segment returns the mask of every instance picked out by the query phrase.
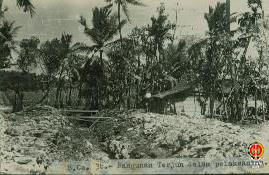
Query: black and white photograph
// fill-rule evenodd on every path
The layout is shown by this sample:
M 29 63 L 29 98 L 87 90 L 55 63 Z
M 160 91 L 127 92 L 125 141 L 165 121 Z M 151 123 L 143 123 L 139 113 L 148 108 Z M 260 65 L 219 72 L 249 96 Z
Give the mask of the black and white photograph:
M 124 174 L 248 174 L 269 173 L 269 0 L 0 0 L 0 174 Z

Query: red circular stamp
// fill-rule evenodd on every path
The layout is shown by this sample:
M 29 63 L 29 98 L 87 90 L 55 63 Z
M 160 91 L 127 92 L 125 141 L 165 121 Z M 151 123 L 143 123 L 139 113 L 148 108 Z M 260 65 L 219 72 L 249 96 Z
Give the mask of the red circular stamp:
M 261 158 L 264 153 L 264 148 L 262 144 L 259 142 L 255 141 L 249 145 L 248 149 L 248 153 L 253 159 L 257 160 Z

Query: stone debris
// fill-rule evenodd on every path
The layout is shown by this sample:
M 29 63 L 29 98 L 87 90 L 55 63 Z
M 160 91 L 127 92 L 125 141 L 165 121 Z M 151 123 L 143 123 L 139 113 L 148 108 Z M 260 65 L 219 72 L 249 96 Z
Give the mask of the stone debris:
M 57 110 L 51 107 L 43 106 L 39 106 L 34 109 L 22 112 L 4 115 L 0 113 L 0 159 L 2 166 L 0 173 L 10 173 L 15 174 L 22 173 L 27 174 L 32 173 L 41 174 L 46 172 L 54 160 L 61 161 L 86 161 L 92 158 L 98 160 L 121 159 L 162 158 L 204 158 L 209 160 L 216 159 L 222 159 L 232 157 L 243 157 L 247 156 L 247 147 L 259 133 L 254 129 L 258 127 L 240 126 L 235 124 L 227 123 L 214 119 L 210 119 L 203 116 L 167 115 L 148 113 L 137 111 L 121 112 L 123 111 L 106 111 L 100 114 L 100 116 L 108 116 L 112 118 L 111 120 L 106 120 L 87 126 L 87 125 L 69 120 Z
M 132 120 L 125 120 L 136 126 L 126 128 L 126 132 L 121 132 L 124 134 L 113 136 L 106 141 L 107 143 L 106 151 L 108 152 L 116 158 L 179 158 L 183 157 L 194 158 L 217 158 L 221 159 L 229 157 L 247 157 L 247 148 L 249 143 L 253 142 L 250 131 L 248 132 L 243 128 L 237 125 L 220 121 L 216 119 L 209 119 L 205 117 L 186 116 L 153 114 L 154 113 L 147 113 L 134 112 L 127 115 Z M 130 125 L 126 123 L 125 125 Z
M 51 107 L 45 106 L 36 106 L 34 109 L 22 112 L 3 115 L 0 113 L 0 159 L 2 168 L 0 173 L 22 174 L 41 174 L 45 172 L 54 160 L 64 161 L 73 160 L 86 160 L 92 157 L 92 151 L 94 151 L 95 147 L 87 137 L 82 141 L 84 135 L 90 135 L 84 133 L 89 130 L 73 126 L 71 122 L 57 110 Z

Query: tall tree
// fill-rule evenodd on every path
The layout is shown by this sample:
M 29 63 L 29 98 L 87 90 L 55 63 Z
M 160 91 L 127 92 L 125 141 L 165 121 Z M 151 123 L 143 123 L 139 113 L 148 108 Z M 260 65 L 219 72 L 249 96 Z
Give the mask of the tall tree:
M 37 61 L 36 58 L 36 54 L 37 56 L 39 52 L 38 47 L 38 46 L 40 42 L 39 38 L 33 37 L 29 39 L 23 39 L 20 43 L 20 48 L 19 57 L 17 61 L 17 63 L 20 69 L 24 72 L 29 72 L 31 66 L 36 66 Z
M 16 46 L 17 42 L 15 40 L 16 35 L 20 27 L 14 25 L 14 22 L 10 22 L 6 20 L 4 20 L 3 23 L 0 23 L 0 69 L 2 69 L 8 67 L 10 62 L 12 50 L 16 50 Z
M 100 83 L 104 84 L 104 72 L 103 53 L 103 49 L 110 44 L 111 43 L 109 43 L 118 32 L 119 27 L 120 29 L 126 24 L 126 20 L 119 21 L 121 22 L 117 24 L 117 15 L 112 13 L 111 9 L 112 5 L 109 5 L 101 8 L 96 7 L 94 8 L 92 14 L 93 12 L 92 23 L 93 27 L 89 29 L 86 19 L 82 16 L 81 15 L 80 23 L 84 28 L 84 32 L 87 36 L 91 38 L 91 40 L 96 44 L 91 47 L 96 51 L 99 51 L 99 56 L 101 68 L 101 72 L 103 76 L 102 80 L 100 80 Z M 102 86 L 99 88 L 104 89 L 103 85 L 99 85 Z
M 122 20 L 121 19 L 121 11 L 122 9 L 124 13 L 127 18 L 127 20 L 130 22 L 131 21 L 128 8 L 128 5 L 140 6 L 144 6 L 145 5 L 138 0 L 104 0 L 109 3 L 113 3 L 117 5 L 117 11 L 118 25 L 120 26 Z M 121 27 L 118 28 L 118 29 L 120 36 L 120 37 L 121 42 L 123 38 L 122 33 Z
M 227 32 L 230 32 L 230 14 L 231 16 L 230 11 L 230 0 L 226 0 L 226 12 L 227 16 L 226 14 L 226 19 L 227 23 L 226 21 L 227 25 Z
M 64 33 L 63 32 L 61 39 L 61 49 L 60 47 L 63 62 L 59 76 L 59 80 L 58 87 L 56 95 L 56 99 L 59 100 L 58 97 L 62 87 L 63 86 L 65 81 L 64 80 L 68 79 L 69 85 L 69 93 L 67 101 L 68 105 L 72 104 L 71 96 L 72 92 L 72 83 L 74 79 L 74 77 L 78 77 L 79 73 L 78 74 L 78 69 L 81 64 L 83 60 L 79 60 L 85 58 L 78 55 L 78 53 L 80 53 L 82 47 L 85 48 L 85 45 L 81 43 L 76 42 L 78 43 L 73 44 L 72 35 Z
M 0 89 L 4 91 L 9 90 L 13 91 L 14 93 L 14 99 L 12 100 L 13 106 L 13 112 L 17 112 L 23 110 L 24 104 L 24 93 L 27 91 L 32 91 L 39 90 L 40 88 L 40 83 L 38 77 L 34 74 L 29 73 L 25 72 L 12 71 L 8 72 L 4 71 L 0 71 L 0 78 L 1 76 L 0 83 Z
M 207 60 L 205 66 L 205 72 L 208 72 L 204 75 L 208 76 L 208 79 L 207 84 L 205 87 L 207 93 L 209 93 L 210 105 L 210 114 L 213 115 L 214 106 L 214 102 L 216 97 L 216 91 L 219 87 L 218 83 L 219 83 L 220 74 L 220 70 L 223 68 L 219 67 L 222 65 L 223 59 L 221 51 L 222 47 L 220 43 L 221 38 L 225 33 L 226 32 L 229 25 L 230 25 L 230 21 L 227 21 L 228 16 L 227 11 L 227 7 L 225 3 L 217 3 L 216 7 L 214 8 L 210 6 L 209 8 L 209 12 L 204 15 L 204 17 L 207 22 L 209 30 L 208 46 L 209 46 L 206 51 L 206 58 Z
M 154 54 L 158 60 L 156 61 L 164 61 L 163 58 L 164 55 L 163 54 L 164 44 L 166 40 L 170 40 L 171 41 L 173 40 L 173 36 L 170 32 L 175 29 L 176 25 L 169 22 L 168 20 L 168 16 L 165 12 L 165 8 L 164 4 L 160 4 L 162 5 L 158 8 L 158 14 L 157 18 L 153 16 L 151 19 L 152 24 L 151 25 L 148 29 L 149 33 L 149 36 L 153 38 L 154 48 Z
M 259 94 L 262 90 L 261 86 L 264 85 L 264 80 L 263 75 L 267 76 L 263 72 L 263 68 L 266 67 L 266 63 L 265 59 L 268 59 L 265 57 L 264 59 L 264 52 L 267 48 L 263 46 L 262 39 L 264 36 L 263 37 L 261 33 L 262 33 L 264 13 L 263 9 L 262 0 L 248 0 L 248 6 L 250 10 L 250 11 L 243 13 L 241 17 L 238 21 L 240 27 L 239 28 L 240 35 L 239 39 L 239 43 L 240 41 L 243 52 L 241 58 L 242 62 L 247 63 L 251 60 L 247 60 L 247 53 L 249 49 L 250 45 L 251 42 L 256 43 L 256 47 L 259 56 L 255 59 L 254 57 L 255 63 L 251 65 L 256 72 L 257 73 L 252 75 L 252 81 L 253 81 L 255 85 L 254 87 L 255 91 L 253 95 L 255 99 L 255 109 L 256 122 L 258 117 L 257 112 L 257 105 L 256 101 L 260 95 Z M 252 65 L 258 65 L 255 67 Z M 263 97 L 260 98 L 263 100 Z
M 2 50 L 0 53 L 0 69 L 4 67 L 10 66 L 8 65 L 9 59 L 6 57 L 11 55 L 11 51 L 10 48 L 13 47 L 14 49 L 13 43 L 14 45 L 14 37 L 19 28 L 20 27 L 14 27 L 14 22 L 10 22 L 8 21 L 4 18 L 4 14 L 8 9 L 7 7 L 3 7 L 3 4 L 4 0 L 0 0 L 0 29 L 1 27 L 0 34 L 0 50 Z M 29 12 L 32 17 L 35 12 L 34 7 L 30 0 L 16 0 L 17 5 L 18 7 L 23 9 L 24 12 Z M 9 43 L 9 46 L 7 46 L 7 43 Z M 7 32 L 9 31 L 10 33 L 8 34 Z
M 23 10 L 25 12 L 29 12 L 32 17 L 35 12 L 35 9 L 31 1 L 32 0 L 16 0 L 17 6 Z M 0 19 L 4 16 L 4 12 L 8 10 L 7 9 L 6 6 L 4 9 L 3 5 L 3 1 L 5 0 L 0 0 Z
M 43 84 L 44 86 L 46 81 L 46 87 L 43 87 L 43 90 L 46 91 L 44 95 L 40 101 L 40 103 L 46 99 L 49 95 L 51 88 L 52 84 L 55 82 L 56 78 L 57 75 L 61 67 L 61 65 L 63 61 L 61 51 L 59 48 L 61 48 L 61 42 L 59 39 L 55 38 L 53 39 L 45 42 L 41 44 L 39 51 L 39 59 L 38 61 L 42 71 L 43 71 L 44 76 L 43 79 Z
M 200 90 L 202 95 L 198 97 L 203 97 L 199 101 L 204 108 L 204 112 L 207 99 L 210 99 L 210 114 L 213 115 L 214 106 L 214 102 L 218 95 L 218 93 L 222 91 L 222 82 L 226 77 L 225 66 L 227 66 L 227 54 L 229 50 L 227 46 L 229 46 L 229 33 L 227 32 L 230 21 L 231 23 L 230 17 L 227 11 L 227 7 L 226 3 L 216 3 L 218 4 L 214 7 L 209 6 L 209 11 L 203 15 L 208 25 L 207 38 L 204 39 L 196 43 L 189 49 L 189 53 L 191 60 L 192 69 L 193 69 L 195 73 L 196 81 Z M 229 21 L 227 20 L 229 17 Z
M 209 6 L 209 12 L 207 13 L 205 13 L 204 17 L 207 22 L 209 31 L 209 34 L 214 35 L 221 33 L 224 33 L 227 29 L 227 25 L 228 27 L 230 22 L 225 19 L 229 18 L 231 18 L 226 16 L 228 16 L 227 12 L 227 8 L 226 3 L 219 3 L 219 1 L 215 7 L 213 7 Z
M 54 39 L 50 42 L 46 42 L 41 48 L 41 50 L 43 57 L 42 57 L 48 72 L 48 75 L 50 76 L 54 74 L 57 79 L 58 79 L 57 84 L 56 98 L 55 105 L 57 108 L 61 104 L 62 104 L 61 92 L 65 82 L 65 76 L 69 74 L 70 71 L 76 71 L 74 70 L 75 66 L 71 66 L 74 58 L 73 55 L 80 51 L 81 46 L 85 46 L 83 44 L 79 43 L 72 44 L 72 35 L 63 33 L 61 37 L 61 39 Z M 48 77 L 50 80 L 54 77 Z

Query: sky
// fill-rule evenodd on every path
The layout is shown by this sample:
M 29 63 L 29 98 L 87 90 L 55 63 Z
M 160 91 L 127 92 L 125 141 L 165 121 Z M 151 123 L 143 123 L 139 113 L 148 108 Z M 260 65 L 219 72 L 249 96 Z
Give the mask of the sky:
M 6 15 L 9 20 L 14 20 L 16 25 L 22 26 L 16 39 L 29 38 L 33 36 L 39 37 L 41 41 L 49 40 L 55 37 L 60 37 L 63 32 L 72 34 L 74 42 L 84 42 L 91 45 L 90 39 L 85 36 L 83 32 L 83 29 L 78 22 L 79 16 L 83 15 L 90 23 L 92 13 L 92 9 L 96 6 L 100 7 L 106 4 L 103 0 L 32 0 L 37 12 L 32 19 L 29 14 L 25 14 L 16 7 L 15 0 L 4 0 L 4 6 L 8 6 L 9 10 Z M 225 0 L 140 0 L 147 6 L 143 7 L 136 7 L 130 6 L 129 10 L 132 21 L 123 29 L 123 34 L 127 35 L 132 28 L 136 26 L 142 26 L 150 23 L 151 16 L 156 15 L 156 10 L 160 3 L 164 3 L 170 20 L 174 23 L 175 19 L 176 9 L 178 10 L 178 26 L 177 37 L 179 38 L 185 35 L 189 35 L 204 36 L 207 29 L 207 25 L 204 19 L 204 13 L 208 12 L 209 5 L 215 6 L 217 2 L 225 2 Z M 236 11 L 241 12 L 245 10 L 247 0 L 231 0 L 231 11 L 234 12 Z M 269 8 L 269 0 L 264 0 L 264 10 Z

